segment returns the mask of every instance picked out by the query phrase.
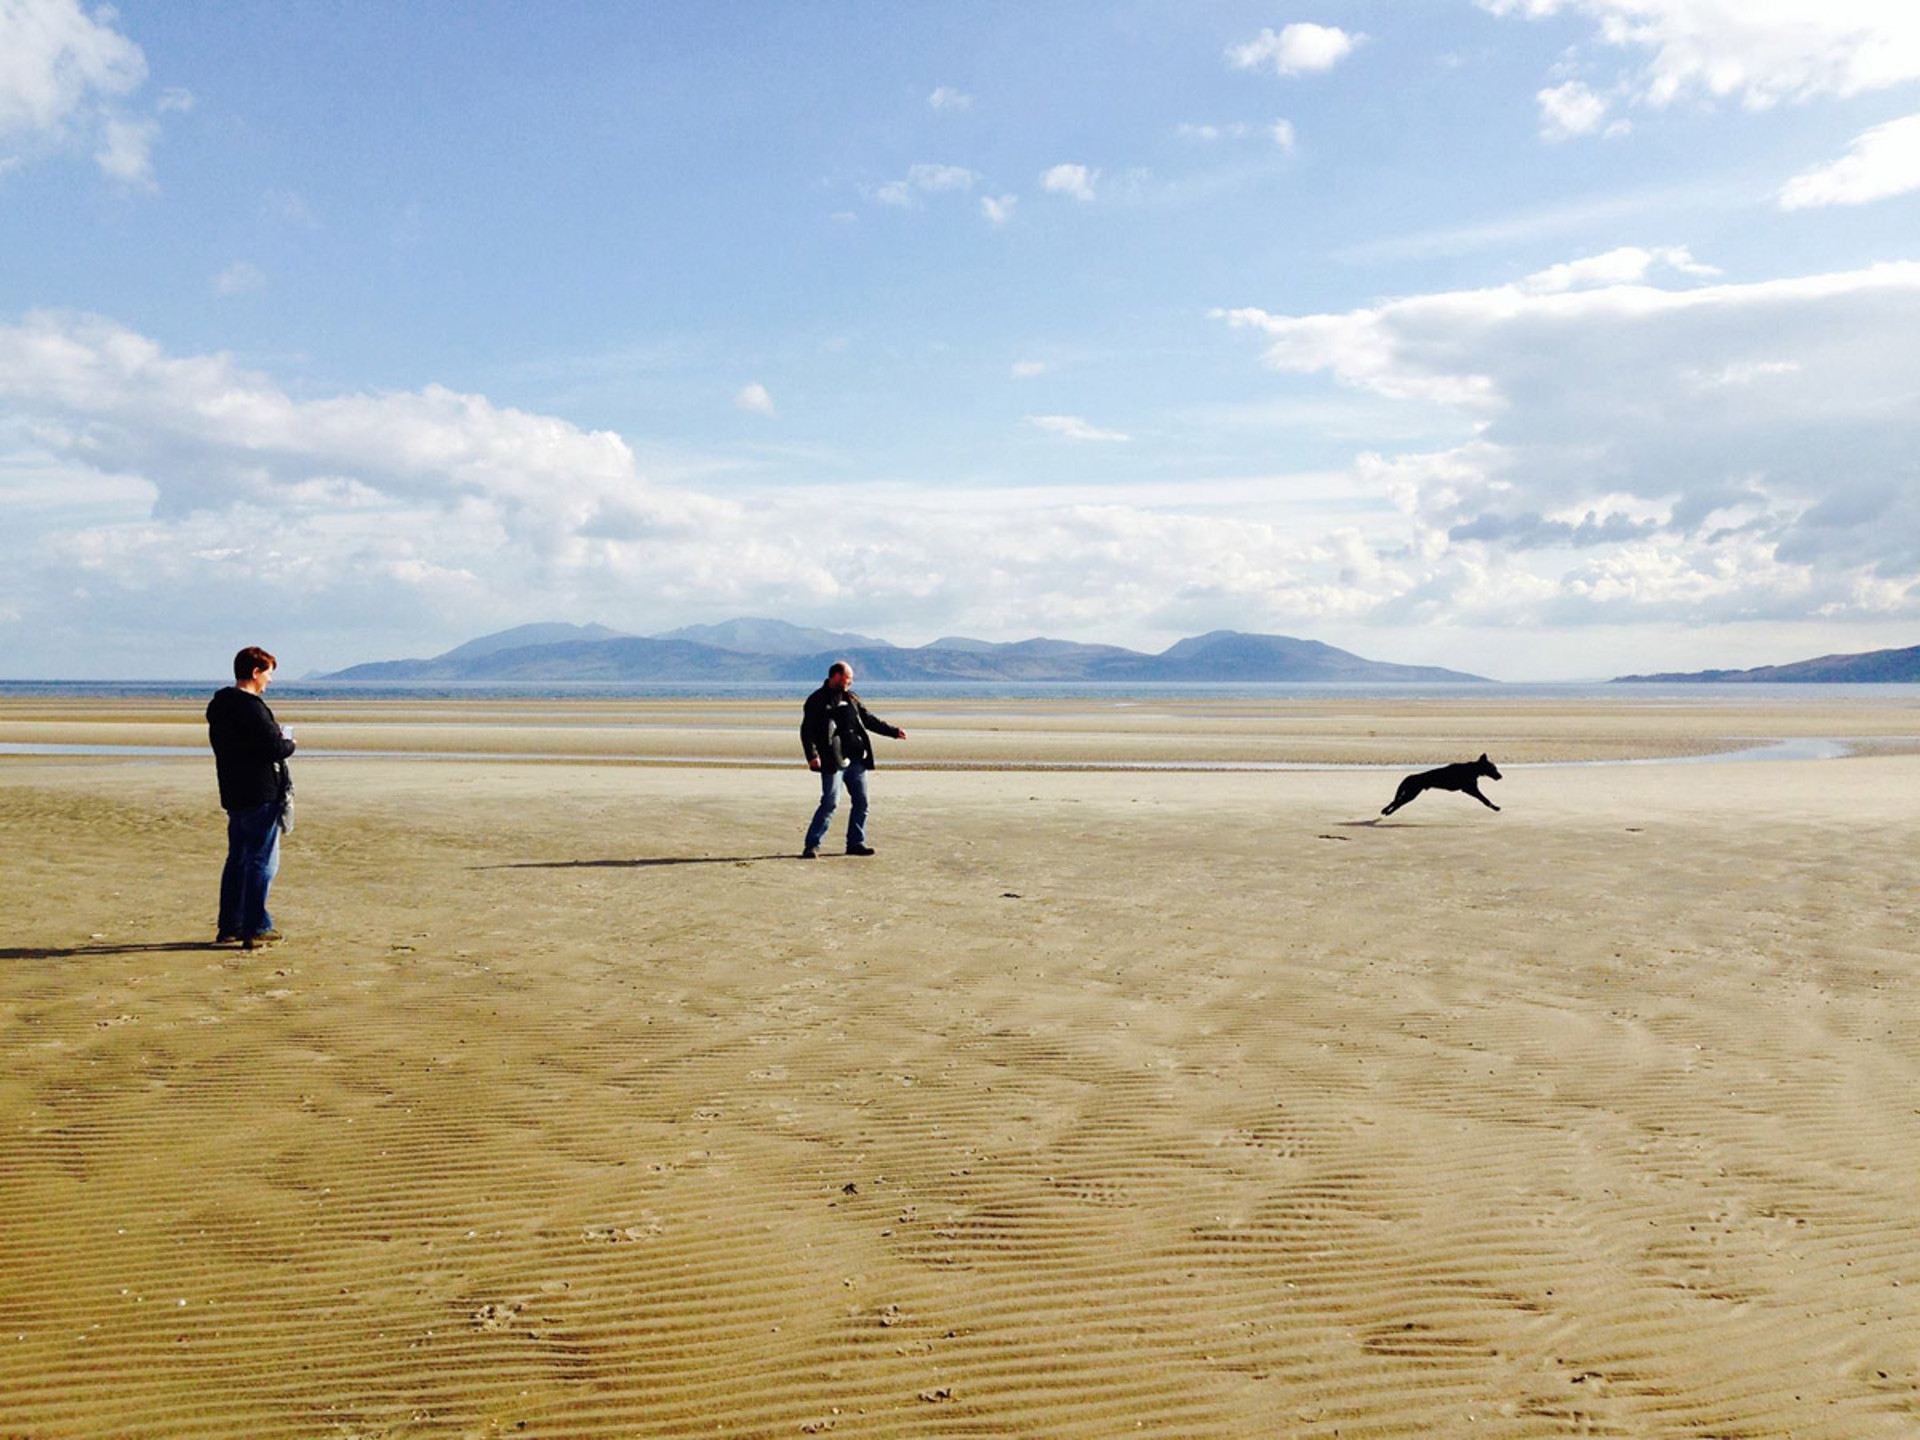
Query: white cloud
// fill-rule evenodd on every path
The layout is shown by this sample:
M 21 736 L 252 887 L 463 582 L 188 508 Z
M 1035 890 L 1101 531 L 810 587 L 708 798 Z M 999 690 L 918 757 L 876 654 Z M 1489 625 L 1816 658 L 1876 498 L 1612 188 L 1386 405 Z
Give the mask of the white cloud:
M 111 178 L 143 188 L 154 188 L 150 152 L 160 129 L 156 121 L 109 115 L 102 123 L 100 142 L 94 157 L 101 170 Z
M 1052 167 L 1041 176 L 1042 188 L 1051 193 L 1063 194 L 1081 202 L 1092 202 L 1095 198 L 1095 185 L 1099 172 L 1081 164 L 1063 163 Z
M 1227 139 L 1243 138 L 1248 132 L 1249 128 L 1245 123 L 1221 124 L 1184 122 L 1176 126 L 1176 134 L 1179 138 L 1206 143 L 1212 143 Z
M 1068 415 L 1034 415 L 1026 418 L 1029 424 L 1050 434 L 1077 441 L 1104 443 L 1128 443 L 1132 437 L 1126 433 L 1098 429 L 1081 417 Z
M 228 266 L 215 278 L 214 287 L 216 293 L 223 295 L 258 293 L 266 290 L 267 280 L 263 272 L 248 261 L 237 260 Z
M 1375 619 L 1536 624 L 1831 617 L 1920 620 L 1920 491 L 1912 457 L 1920 451 L 1920 358 L 1909 338 L 1920 331 L 1920 262 L 1765 282 L 1656 288 L 1647 277 L 1660 268 L 1691 278 L 1713 273 L 1682 249 L 1628 249 L 1552 267 L 1513 285 L 1408 297 L 1341 314 L 1278 316 L 1255 310 L 1224 312 L 1228 323 L 1266 335 L 1268 364 L 1297 373 L 1325 372 L 1376 395 L 1451 404 L 1478 428 L 1473 441 L 1439 452 L 1360 457 L 1355 480 L 1395 495 L 1427 576 L 1420 586 L 1381 602 Z
M 972 189 L 976 178 L 975 173 L 964 167 L 940 164 L 917 164 L 910 167 L 908 181 L 916 188 L 926 192 L 965 191 Z
M 259 593 L 272 591 L 274 643 L 292 672 L 432 648 L 533 618 L 596 617 L 637 631 L 683 623 L 686 613 L 790 613 L 842 624 L 883 609 L 903 630 L 1089 634 L 1193 622 L 1200 628 L 1363 614 L 1393 589 L 1392 565 L 1370 565 L 1365 582 L 1345 583 L 1352 542 L 1304 537 L 1277 518 L 1183 512 L 1165 487 L 1143 506 L 1104 484 L 934 492 L 914 483 L 793 486 L 771 481 L 762 492 L 723 501 L 648 479 L 624 439 L 432 385 L 411 392 L 301 397 L 223 354 L 172 355 L 152 339 L 98 317 L 39 314 L 0 328 L 0 477 L 11 494 L 41 494 L 19 524 L 0 527 L 0 611 L 16 612 L 25 645 L 8 647 L 14 674 L 52 673 L 83 636 L 108 674 L 172 673 L 231 654 L 233 615 L 256 613 Z M 1069 438 L 1120 440 L 1073 417 L 1039 417 L 1038 428 Z M 857 535 L 821 537 L 820 513 L 860 513 Z
M 1348 383 L 1397 399 L 1425 399 L 1479 410 L 1497 407 L 1505 400 L 1493 376 L 1453 358 L 1475 354 L 1475 339 L 1489 329 L 1561 302 L 1572 311 L 1586 306 L 1679 303 L 1700 292 L 1651 292 L 1640 285 L 1657 263 L 1694 277 L 1718 273 L 1696 262 L 1684 247 L 1625 248 L 1551 267 L 1510 286 L 1416 297 L 1343 314 L 1285 317 L 1250 308 L 1218 312 L 1232 327 L 1262 329 L 1272 340 L 1266 359 L 1275 368 L 1299 372 L 1329 371 Z
M 1010 194 L 995 196 L 983 196 L 980 200 L 981 212 L 988 221 L 997 226 L 1004 225 L 1012 219 L 1018 203 L 1018 196 Z
M 1251 306 L 1218 312 L 1232 327 L 1264 330 L 1270 341 L 1265 360 L 1274 368 L 1302 373 L 1329 371 L 1345 382 L 1396 399 L 1429 399 L 1452 405 L 1471 406 L 1489 403 L 1494 398 L 1487 376 L 1449 373 L 1406 364 L 1402 353 L 1412 342 L 1403 339 L 1390 321 L 1418 302 L 1395 302 L 1392 306 L 1337 315 L 1277 316 Z M 1427 297 L 1425 307 L 1438 331 L 1454 297 Z M 1518 304 L 1519 291 L 1509 293 Z
M 1236 69 L 1255 69 L 1271 65 L 1278 75 L 1287 76 L 1327 71 L 1348 56 L 1363 37 L 1349 34 L 1337 28 L 1308 23 L 1294 23 L 1286 26 L 1278 33 L 1266 28 L 1253 40 L 1229 47 L 1227 54 L 1230 64 Z
M 1017 379 L 1026 379 L 1035 378 L 1048 372 L 1051 367 L 1045 362 L 1034 360 L 1015 361 L 1010 370 L 1011 377 Z
M 1920 113 L 1878 125 L 1856 138 L 1844 158 L 1793 177 L 1781 190 L 1778 197 L 1780 208 L 1789 210 L 1837 205 L 1856 205 L 1920 190 Z
M 105 8 L 89 16 L 75 0 L 7 0 L 0 4 L 0 169 L 21 164 L 24 152 L 86 143 L 103 172 L 117 181 L 151 187 L 150 153 L 157 127 L 152 120 L 130 114 L 122 103 L 147 81 L 147 64 L 139 47 L 112 27 L 115 12 Z M 161 112 L 180 109 L 183 92 L 167 91 L 160 99 Z
M 762 383 L 752 382 L 742 387 L 735 396 L 734 403 L 737 408 L 746 412 L 766 416 L 773 416 L 776 412 L 774 402 L 769 392 Z
M 1605 123 L 1609 102 L 1580 81 L 1572 80 L 1555 87 L 1539 91 L 1536 96 L 1542 119 L 1541 134 L 1550 141 L 1597 133 Z M 1625 125 L 1617 123 L 1608 133 L 1623 133 Z
M 942 85 L 933 90 L 928 97 L 928 104 L 933 110 L 946 112 L 963 111 L 971 109 L 974 103 L 974 97 L 949 86 Z
M 910 166 L 906 178 L 882 185 L 876 193 L 883 202 L 904 207 L 913 205 L 918 195 L 970 191 L 979 177 L 974 172 L 964 167 L 942 164 L 918 163 Z
M 724 501 L 699 491 L 711 467 L 681 465 L 675 484 L 643 472 L 627 439 L 432 385 L 397 393 L 308 395 L 220 354 L 173 354 L 150 338 L 98 317 L 39 314 L 0 328 L 0 488 L 33 501 L 0 535 L 0 609 L 21 616 L 7 646 L 14 673 L 43 673 L 84 636 L 130 634 L 129 614 L 164 615 L 167 634 L 231 653 L 230 618 L 270 587 L 279 649 L 299 668 L 413 652 L 533 618 L 596 618 L 633 630 L 664 629 L 692 613 L 792 613 L 846 626 L 878 607 L 910 634 L 1039 632 L 1112 639 L 1228 626 L 1308 635 L 1376 655 L 1526 673 L 1468 661 L 1460 626 L 1497 627 L 1504 646 L 1566 626 L 1666 627 L 1821 616 L 1859 631 L 1920 620 L 1920 422 L 1910 402 L 1920 385 L 1920 264 L 1753 284 L 1704 283 L 1686 250 L 1650 247 L 1567 261 L 1506 285 L 1385 300 L 1358 312 L 1299 317 L 1240 311 L 1236 322 L 1275 349 L 1275 364 L 1330 372 L 1378 398 L 1339 402 L 1402 413 L 1390 396 L 1451 396 L 1473 438 L 1356 456 L 1344 475 L 1205 477 L 1133 488 L 1100 477 L 1125 456 L 1123 435 L 1074 415 L 1030 415 L 1025 432 L 1057 438 L 1055 483 L 935 489 L 911 480 L 820 485 L 772 475 L 756 490 L 732 473 Z M 123 673 L 153 673 L 156 631 L 138 627 L 115 663 Z M 859 512 L 857 534 L 821 537 L 815 517 Z M 1572 648 L 1541 640 L 1533 664 L 1565 666 Z M 1409 653 L 1451 633 L 1453 655 Z
M 109 472 L 142 474 L 157 488 L 156 511 L 172 516 L 245 504 L 275 506 L 306 482 L 350 477 L 389 501 L 455 507 L 476 503 L 540 520 L 539 530 L 557 533 L 574 517 L 608 507 L 651 507 L 664 523 L 677 505 L 649 496 L 624 442 L 608 432 L 582 432 L 562 421 L 494 406 L 484 398 L 430 386 L 418 392 L 299 400 L 222 354 L 173 357 L 147 337 L 98 317 L 37 313 L 0 330 L 0 413 L 32 417 L 39 444 L 63 460 Z
M 1527 276 L 1521 283 L 1521 288 L 1533 294 L 1551 294 L 1587 288 L 1643 283 L 1656 266 L 1698 278 L 1714 277 L 1721 273 L 1717 268 L 1697 262 L 1686 247 L 1622 247 L 1612 251 L 1559 264 Z
M 1279 119 L 1263 126 L 1242 122 L 1234 122 L 1225 124 L 1184 122 L 1176 126 L 1175 133 L 1178 138 L 1204 144 L 1211 144 L 1260 136 L 1270 140 L 1281 149 L 1290 152 L 1294 150 L 1296 143 L 1295 131 L 1291 121 Z
M 1920 78 L 1920 7 L 1905 0 L 1609 0 L 1475 0 L 1489 13 L 1539 18 L 1570 12 L 1588 17 L 1605 45 L 1642 54 L 1645 63 L 1633 82 L 1638 99 L 1658 108 L 1687 97 L 1736 98 L 1751 109 L 1824 96 L 1852 96 Z
M 1800 373 L 1802 367 L 1798 362 L 1784 361 L 1753 360 L 1732 363 L 1711 374 L 1690 368 L 1682 372 L 1683 377 L 1709 387 L 1746 386 Z
M 597 610 L 605 597 L 698 592 L 737 561 L 759 580 L 788 583 L 820 562 L 778 532 L 807 529 L 793 509 L 753 530 L 738 505 L 648 481 L 623 439 L 432 385 L 410 392 L 300 398 L 222 354 L 173 356 L 149 338 L 97 317 L 38 314 L 0 328 L 0 473 L 69 474 L 72 503 L 0 531 L 0 603 L 26 609 L 49 636 L 83 634 L 93 625 L 140 633 L 151 650 L 171 644 L 174 625 L 222 634 L 254 585 L 274 588 L 277 612 L 313 628 L 413 627 L 433 613 L 462 628 L 529 604 L 550 614 Z M 165 611 L 167 638 L 128 616 Z
M 140 48 L 106 24 L 113 12 L 104 10 L 100 18 L 89 17 L 75 0 L 9 0 L 0 10 L 0 137 L 25 132 L 58 130 L 100 104 L 103 97 L 125 96 L 143 84 L 148 72 Z

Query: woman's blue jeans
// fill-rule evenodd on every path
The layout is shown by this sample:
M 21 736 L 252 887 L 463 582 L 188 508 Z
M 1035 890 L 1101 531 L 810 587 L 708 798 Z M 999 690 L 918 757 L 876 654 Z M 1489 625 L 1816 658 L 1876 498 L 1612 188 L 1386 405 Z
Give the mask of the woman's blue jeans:
M 822 797 L 806 833 L 805 847 L 817 850 L 825 838 L 837 806 L 839 784 L 843 779 L 852 803 L 847 833 L 847 845 L 865 843 L 868 808 L 867 767 L 851 763 L 839 772 L 821 769 Z
M 218 933 L 244 939 L 267 932 L 274 927 L 267 909 L 268 890 L 279 866 L 281 802 L 277 801 L 228 813 L 228 854 L 221 878 Z

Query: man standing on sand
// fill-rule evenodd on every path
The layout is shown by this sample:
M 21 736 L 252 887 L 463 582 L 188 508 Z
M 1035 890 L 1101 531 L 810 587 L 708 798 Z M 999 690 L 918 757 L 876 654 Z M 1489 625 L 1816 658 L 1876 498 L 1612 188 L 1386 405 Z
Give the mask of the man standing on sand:
M 295 741 L 282 730 L 262 696 L 275 675 L 276 657 L 258 647 L 246 647 L 233 658 L 235 685 L 218 690 L 206 709 L 210 743 L 215 756 L 220 802 L 228 817 L 228 853 L 221 879 L 216 944 L 238 941 L 250 950 L 281 939 L 267 910 L 268 891 L 278 868 L 280 835 L 291 783 L 284 761 L 295 752 Z
M 846 854 L 870 857 L 876 852 L 865 843 L 868 808 L 867 774 L 874 766 L 871 731 L 904 741 L 907 733 L 869 713 L 851 688 L 855 672 L 847 661 L 835 661 L 823 685 L 805 700 L 800 735 L 810 769 L 821 774 L 822 797 L 806 833 L 802 858 L 816 859 L 836 809 L 839 783 L 843 780 L 853 803 L 847 833 Z

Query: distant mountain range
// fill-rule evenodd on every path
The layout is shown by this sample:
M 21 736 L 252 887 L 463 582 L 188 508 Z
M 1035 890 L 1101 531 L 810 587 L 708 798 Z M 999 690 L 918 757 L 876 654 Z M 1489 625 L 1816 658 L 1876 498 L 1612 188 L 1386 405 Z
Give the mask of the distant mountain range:
M 739 619 L 648 636 L 628 635 L 599 625 L 533 624 L 481 637 L 434 657 L 361 664 L 310 679 L 341 681 L 818 681 L 834 659 L 848 659 L 862 680 L 891 681 L 1492 683 L 1483 677 L 1437 667 L 1399 665 L 1369 660 L 1320 642 L 1223 630 L 1181 641 L 1155 656 L 1118 647 L 1040 638 L 1006 644 L 951 636 L 916 647 L 901 647 L 864 635 L 808 628 L 768 619 Z
M 1830 655 L 1788 664 L 1741 670 L 1709 670 L 1683 673 L 1675 672 L 1617 677 L 1616 683 L 1657 682 L 1719 683 L 1899 683 L 1920 681 L 1920 646 L 1852 654 Z

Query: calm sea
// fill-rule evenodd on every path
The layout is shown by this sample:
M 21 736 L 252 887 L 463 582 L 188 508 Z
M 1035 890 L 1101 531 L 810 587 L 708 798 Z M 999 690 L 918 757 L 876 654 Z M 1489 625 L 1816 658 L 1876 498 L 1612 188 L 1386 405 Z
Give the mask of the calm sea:
M 1122 705 L 1180 700 L 1317 701 L 1615 701 L 1686 704 L 1829 703 L 1856 700 L 1920 702 L 1920 684 L 1687 684 L 1579 682 L 1553 683 L 1355 684 L 1329 683 L 1109 683 L 901 681 L 861 685 L 867 699 L 1028 699 Z M 811 686 L 778 682 L 325 682 L 277 680 L 270 695 L 276 703 L 305 699 L 491 700 L 644 699 L 800 700 Z M 167 681 L 0 680 L 0 698 L 143 698 L 202 701 L 225 682 L 206 679 Z

